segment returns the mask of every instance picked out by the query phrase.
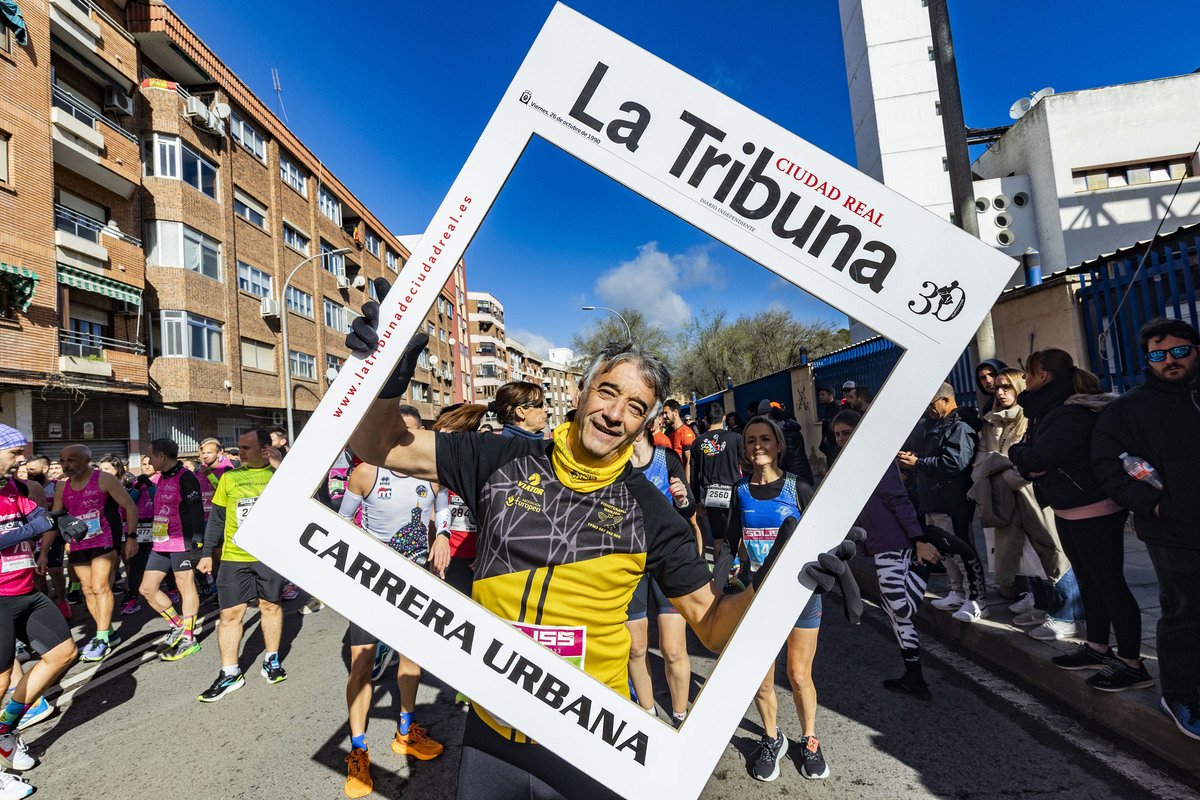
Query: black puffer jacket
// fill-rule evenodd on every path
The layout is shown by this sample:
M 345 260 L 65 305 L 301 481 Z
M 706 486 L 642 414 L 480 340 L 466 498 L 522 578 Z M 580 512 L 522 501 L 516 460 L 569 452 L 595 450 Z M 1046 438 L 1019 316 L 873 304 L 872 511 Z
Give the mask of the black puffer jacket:
M 938 512 L 956 515 L 971 513 L 974 504 L 966 496 L 972 485 L 971 466 L 977 442 L 975 432 L 959 416 L 958 411 L 952 411 L 945 418 L 928 421 L 925 428 L 916 465 L 919 498 L 918 509 L 921 513 Z
M 1200 411 L 1196 385 L 1165 383 L 1148 372 L 1145 383 L 1113 401 L 1100 415 L 1093 435 L 1091 450 L 1093 468 L 1104 489 L 1118 503 L 1134 512 L 1135 528 L 1140 539 L 1160 546 L 1200 549 L 1200 443 Z M 1156 470 L 1165 487 L 1160 491 L 1144 481 L 1135 480 L 1124 471 L 1120 457 L 1125 452 L 1148 461 Z
M 1101 501 L 1107 497 L 1090 465 L 1091 439 L 1100 411 L 1116 397 L 1111 394 L 1075 394 L 1070 381 L 1054 379 L 1038 390 L 1022 392 L 1017 400 L 1030 420 L 1025 440 L 1010 447 L 1008 455 L 1023 477 L 1032 481 L 1038 501 L 1054 509 L 1077 508 Z

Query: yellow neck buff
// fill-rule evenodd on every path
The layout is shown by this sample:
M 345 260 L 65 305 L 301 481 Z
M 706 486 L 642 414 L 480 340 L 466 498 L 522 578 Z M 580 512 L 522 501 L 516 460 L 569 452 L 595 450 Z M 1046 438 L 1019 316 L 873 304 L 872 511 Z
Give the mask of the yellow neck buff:
M 570 489 L 584 493 L 595 491 L 614 482 L 631 458 L 633 448 L 631 443 L 618 453 L 617 457 L 610 465 L 595 467 L 582 465 L 573 456 L 568 438 L 571 423 L 564 423 L 553 430 L 554 446 L 552 453 L 552 459 L 557 478 Z

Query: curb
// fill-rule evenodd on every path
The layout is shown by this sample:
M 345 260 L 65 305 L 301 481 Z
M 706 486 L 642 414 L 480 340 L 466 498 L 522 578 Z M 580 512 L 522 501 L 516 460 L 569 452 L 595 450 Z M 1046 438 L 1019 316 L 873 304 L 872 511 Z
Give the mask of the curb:
M 1046 642 L 1035 640 L 1007 622 L 1011 616 L 1004 604 L 988 605 L 993 617 L 973 623 L 959 622 L 925 602 L 918 611 L 917 620 L 923 632 L 933 632 L 940 638 L 957 644 L 986 665 L 1021 683 L 1029 684 L 1073 709 L 1104 730 L 1108 735 L 1131 742 L 1190 775 L 1200 778 L 1200 744 L 1182 735 L 1159 708 L 1160 696 L 1158 687 L 1114 693 L 1095 691 L 1083 681 L 1092 672 L 1079 673 L 1056 668 L 1049 659 L 1072 648 L 1075 641 Z M 878 589 L 873 561 L 857 556 L 850 564 L 864 597 L 879 603 Z M 1157 678 L 1157 659 L 1146 658 L 1151 672 Z

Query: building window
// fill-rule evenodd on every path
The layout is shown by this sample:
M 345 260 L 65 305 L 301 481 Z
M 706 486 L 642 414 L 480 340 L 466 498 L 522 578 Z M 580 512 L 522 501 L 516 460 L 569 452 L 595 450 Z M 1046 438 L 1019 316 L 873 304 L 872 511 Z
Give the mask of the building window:
M 333 254 L 334 247 L 322 239 L 320 244 L 322 256 L 321 261 L 322 267 L 328 272 L 338 277 L 345 277 L 346 273 L 344 254 Z
M 266 164 L 266 143 L 264 137 L 261 135 L 236 113 L 231 113 L 229 120 L 231 137 L 261 161 Z
M 291 374 L 299 378 L 303 378 L 312 380 L 316 380 L 316 361 L 314 356 L 296 351 L 290 351 L 289 354 Z
M 280 165 L 281 179 L 303 196 L 307 198 L 306 187 L 306 175 L 300 168 L 280 153 Z
M 198 315 L 182 311 L 171 311 L 165 310 L 160 312 L 160 323 L 161 341 L 156 342 L 157 355 L 165 357 L 186 357 L 216 362 L 223 362 L 222 347 L 222 324 L 214 320 Z
M 290 285 L 286 287 L 285 300 L 286 307 L 289 311 L 293 311 L 306 317 L 313 318 L 313 296 Z
M 391 269 L 394 272 L 398 272 L 399 267 L 398 258 L 396 254 L 388 250 L 385 254 L 385 260 L 387 267 Z
M 283 229 L 283 238 L 286 245 L 303 254 L 308 256 L 310 239 L 289 225 L 284 224 Z
M 272 279 L 269 274 L 239 260 L 237 264 L 238 272 L 238 289 L 261 298 L 267 298 L 271 296 Z
M 422 368 L 427 370 L 431 368 L 429 348 L 425 348 L 418 356 L 417 365 Z
M 266 229 L 266 208 L 257 201 L 235 188 L 234 197 L 234 209 L 235 213 L 261 229 Z
M 145 149 L 144 172 L 147 177 L 180 179 L 214 200 L 219 200 L 218 190 L 217 167 L 182 143 L 179 137 L 155 133 L 147 140 Z
M 319 189 L 318 201 L 319 199 L 319 208 L 322 214 L 339 226 L 342 224 L 342 213 L 341 204 L 339 200 L 322 185 Z
M 0 183 L 10 183 L 9 166 L 9 148 L 10 136 L 4 133 L 0 133 Z M 5 36 L 7 36 L 7 29 L 5 29 Z
M 242 367 L 275 372 L 274 345 L 243 338 L 241 342 Z
M 436 335 L 436 327 L 433 322 L 427 322 L 427 333 L 432 340 Z
M 447 341 L 447 335 L 445 329 L 439 328 L 438 331 L 440 340 L 444 342 Z
M 381 240 L 377 237 L 368 229 L 366 233 L 366 249 L 377 258 L 380 256 L 380 250 Z
M 10 52 L 10 42 L 9 31 L 7 27 L 0 27 L 0 51 Z
M 325 324 L 329 327 L 341 333 L 347 333 L 345 308 L 341 305 L 327 298 L 323 298 Z
M 1072 170 L 1073 190 L 1077 193 L 1112 188 L 1119 188 L 1171 181 L 1194 177 L 1196 173 L 1195 162 L 1191 155 L 1166 158 L 1154 161 L 1131 163 L 1120 165 Z
M 181 223 L 162 221 L 154 221 L 147 225 L 147 249 L 148 263 L 154 266 L 169 267 L 182 267 L 220 281 L 221 249 L 220 243 Z
M 368 280 L 367 284 L 369 296 L 374 300 L 379 301 L 380 299 L 374 280 Z
M 411 382 L 411 398 L 412 402 L 419 402 L 426 403 L 430 402 L 430 388 L 428 384 L 417 382 Z
M 331 354 L 326 354 L 327 374 L 331 369 L 335 374 L 339 373 L 344 365 L 344 358 L 338 357 Z

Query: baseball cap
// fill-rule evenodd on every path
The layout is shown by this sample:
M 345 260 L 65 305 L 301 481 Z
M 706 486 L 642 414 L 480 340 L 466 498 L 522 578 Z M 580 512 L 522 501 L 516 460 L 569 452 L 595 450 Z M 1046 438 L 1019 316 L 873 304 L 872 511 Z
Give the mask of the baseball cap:
M 851 380 L 847 380 L 842 386 L 843 390 L 856 388 L 856 383 Z
M 759 401 L 757 408 L 757 413 L 762 414 L 769 413 L 772 409 L 783 410 L 783 404 L 774 401 L 766 400 Z

